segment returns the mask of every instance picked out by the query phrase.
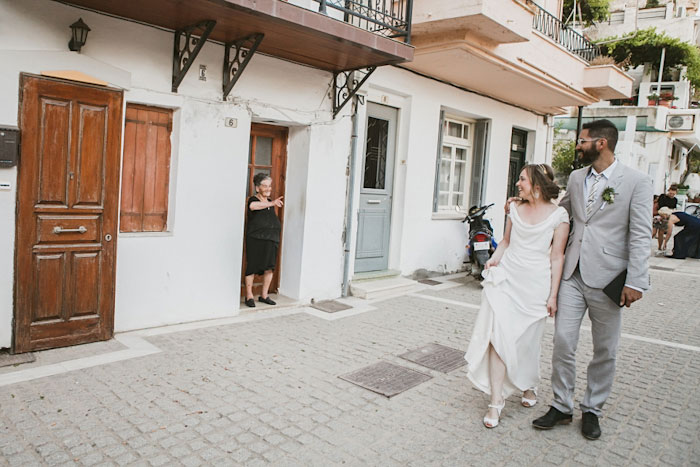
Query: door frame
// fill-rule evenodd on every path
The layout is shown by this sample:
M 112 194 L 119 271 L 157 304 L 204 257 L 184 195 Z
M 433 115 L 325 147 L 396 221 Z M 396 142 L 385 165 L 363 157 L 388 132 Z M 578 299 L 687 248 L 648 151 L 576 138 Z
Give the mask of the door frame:
M 109 339 L 113 336 L 114 324 L 116 289 L 116 271 L 119 212 L 122 140 L 124 120 L 124 93 L 123 89 L 41 75 L 25 72 L 21 72 L 19 77 L 18 124 L 21 136 L 25 130 L 23 108 L 25 103 L 24 88 L 27 79 L 34 79 L 109 92 L 120 95 L 114 107 L 114 126 L 106 138 L 112 137 L 115 141 L 114 146 L 111 150 L 116 152 L 114 163 L 116 166 L 115 187 L 110 187 L 104 182 L 103 191 L 115 188 L 114 199 L 111 215 L 113 219 L 114 231 L 111 235 L 112 255 L 112 267 L 108 278 L 110 286 L 103 299 L 109 309 L 103 318 L 103 322 L 94 339 L 83 342 L 70 342 L 66 345 L 63 344 L 33 347 L 29 338 L 18 346 L 18 336 L 23 332 L 19 306 L 20 299 L 19 295 L 20 253 L 20 229 L 23 224 L 20 200 L 23 187 L 22 174 L 26 168 L 24 152 L 24 137 L 20 141 L 20 156 L 17 168 L 15 210 L 15 225 L 13 270 L 13 295 L 11 353 L 17 353 L 75 345 Z M 106 165 L 103 169 L 103 178 L 106 171 Z M 100 235 L 106 233 L 101 228 Z M 104 145 L 108 145 L 107 139 Z
M 282 142 L 278 156 L 280 160 L 278 165 L 271 159 L 271 176 L 273 180 L 273 198 L 286 195 L 286 174 L 288 155 L 289 133 L 288 127 L 261 123 L 251 122 L 249 150 L 249 161 L 247 165 L 245 206 L 244 213 L 244 223 L 247 223 L 247 200 L 254 192 L 254 187 L 252 183 L 254 172 L 254 167 L 250 162 L 250 157 L 254 150 L 252 138 L 255 131 L 256 136 L 265 136 L 273 138 L 273 145 L 275 138 L 279 138 Z M 270 285 L 270 293 L 278 293 L 281 279 L 281 263 L 283 242 L 285 206 L 278 210 L 278 215 L 282 228 L 280 232 L 280 242 L 278 246 L 278 254 L 272 281 Z M 244 224 L 244 229 L 242 251 L 241 278 L 241 297 L 245 297 L 245 281 L 246 253 L 245 248 L 246 240 L 246 229 Z M 255 283 L 255 279 L 261 276 L 254 276 L 253 294 L 258 296 L 262 286 L 261 281 Z M 272 158 L 275 157 L 274 145 Z

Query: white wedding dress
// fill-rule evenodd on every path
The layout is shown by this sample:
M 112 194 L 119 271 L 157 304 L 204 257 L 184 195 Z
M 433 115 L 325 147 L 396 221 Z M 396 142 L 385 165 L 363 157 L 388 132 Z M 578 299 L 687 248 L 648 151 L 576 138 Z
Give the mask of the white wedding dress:
M 510 243 L 498 265 L 484 271 L 483 289 L 480 309 L 465 358 L 468 363 L 468 377 L 477 388 L 490 395 L 491 391 L 488 367 L 488 347 L 490 342 L 507 367 L 503 390 L 503 398 L 509 397 L 512 393 L 536 387 L 540 378 L 539 371 L 540 347 L 547 313 L 546 304 L 551 288 L 551 270 L 550 253 L 554 230 L 563 222 L 569 223 L 569 215 L 563 207 L 559 207 L 544 220 L 536 225 L 527 224 L 519 217 L 516 204 L 512 202 L 509 215 L 512 224 Z

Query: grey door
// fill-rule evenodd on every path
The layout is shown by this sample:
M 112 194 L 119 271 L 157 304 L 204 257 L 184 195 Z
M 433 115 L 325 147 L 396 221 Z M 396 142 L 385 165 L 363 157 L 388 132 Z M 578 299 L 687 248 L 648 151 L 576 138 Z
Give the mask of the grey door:
M 396 134 L 397 109 L 369 102 L 367 114 L 365 149 L 363 158 L 355 268 L 355 272 L 363 272 L 388 269 L 389 244 L 391 219 L 393 170 Z

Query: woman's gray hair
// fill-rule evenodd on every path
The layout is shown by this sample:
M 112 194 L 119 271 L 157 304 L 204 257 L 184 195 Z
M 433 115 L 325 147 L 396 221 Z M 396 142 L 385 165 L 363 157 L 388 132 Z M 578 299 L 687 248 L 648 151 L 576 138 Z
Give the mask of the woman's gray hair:
M 263 173 L 258 173 L 254 176 L 253 180 L 254 186 L 258 187 L 259 185 L 260 187 L 261 183 L 267 179 L 271 180 L 271 176 L 267 174 Z

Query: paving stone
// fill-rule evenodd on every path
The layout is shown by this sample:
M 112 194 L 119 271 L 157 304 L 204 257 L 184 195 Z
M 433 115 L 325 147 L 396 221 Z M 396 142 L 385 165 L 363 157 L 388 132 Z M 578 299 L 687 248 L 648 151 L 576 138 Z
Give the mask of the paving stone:
M 542 343 L 540 401 L 534 409 L 521 408 L 517 393 L 508 400 L 501 425 L 495 430 L 485 430 L 480 423 L 488 398 L 470 386 L 464 366 L 447 373 L 432 373 L 432 379 L 390 399 L 345 382 L 336 376 L 381 361 L 416 366 L 397 357 L 430 341 L 455 349 L 467 349 L 477 310 L 408 295 L 372 303 L 376 310 L 329 322 L 306 313 L 147 337 L 162 353 L 6 386 L 0 393 L 0 465 L 82 465 L 86 459 L 95 465 L 259 465 L 370 465 L 395 466 L 534 465 L 696 465 L 700 454 L 697 422 L 700 418 L 700 352 L 626 337 L 630 335 L 700 347 L 700 277 L 652 271 L 654 289 L 630 310 L 623 310 L 623 336 L 618 354 L 616 382 L 601 419 L 603 438 L 594 444 L 580 437 L 580 413 L 577 408 L 574 425 L 545 432 L 530 429 L 530 421 L 544 412 L 552 397 L 549 387 L 553 326 L 547 323 Z M 477 282 L 463 282 L 442 290 L 424 289 L 421 294 L 478 305 L 482 291 Z M 586 389 L 585 368 L 592 355 L 590 330 L 583 329 L 577 353 L 576 403 Z

